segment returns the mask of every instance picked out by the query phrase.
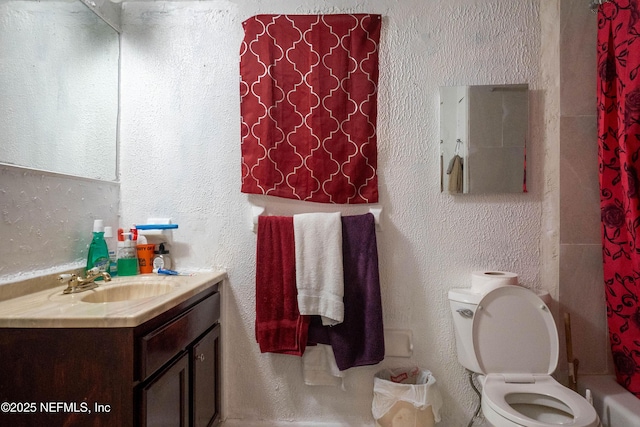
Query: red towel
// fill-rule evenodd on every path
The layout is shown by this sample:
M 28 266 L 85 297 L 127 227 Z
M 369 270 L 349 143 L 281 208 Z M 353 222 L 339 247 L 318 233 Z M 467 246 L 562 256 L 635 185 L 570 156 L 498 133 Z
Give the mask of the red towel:
M 300 356 L 304 353 L 306 345 L 309 321 L 309 316 L 301 316 L 298 309 L 295 268 L 295 245 L 293 221 L 293 217 L 261 216 L 258 223 L 256 273 L 256 319 L 255 328 L 256 338 L 262 353 L 268 352 L 288 354 Z

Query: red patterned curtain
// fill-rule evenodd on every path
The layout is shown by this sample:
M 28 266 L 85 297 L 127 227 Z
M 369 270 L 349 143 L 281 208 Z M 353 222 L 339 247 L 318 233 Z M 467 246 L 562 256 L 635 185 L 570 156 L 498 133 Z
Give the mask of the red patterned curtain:
M 378 51 L 381 22 L 380 15 L 356 14 L 352 15 L 257 15 L 243 22 L 245 35 L 240 51 L 242 138 L 242 192 L 326 203 L 374 203 L 378 201 L 376 124 L 377 114 Z
M 598 72 L 598 122 L 601 204 L 604 274 L 606 292 L 608 325 L 617 381 L 640 399 L 640 305 L 638 299 L 640 295 L 640 200 L 638 175 L 640 150 L 640 40 L 640 13 L 637 0 L 613 0 L 600 6 L 598 14 L 598 48 L 597 52 Z

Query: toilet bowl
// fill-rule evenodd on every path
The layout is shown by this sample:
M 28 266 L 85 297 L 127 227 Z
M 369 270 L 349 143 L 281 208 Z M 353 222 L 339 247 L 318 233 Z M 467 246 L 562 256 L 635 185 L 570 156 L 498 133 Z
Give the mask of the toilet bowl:
M 496 427 L 522 426 L 529 427 L 567 426 L 578 427 L 596 427 L 600 425 L 595 409 L 582 396 L 563 386 L 551 377 L 557 366 L 559 345 L 556 326 L 548 307 L 536 294 L 520 286 L 510 285 L 494 289 L 485 294 L 478 294 L 465 289 L 454 289 L 448 292 L 454 321 L 458 361 L 468 369 L 481 375 L 482 391 L 482 410 L 486 420 Z
M 482 402 L 482 408 L 485 418 L 496 427 L 520 426 L 535 427 L 560 426 L 586 427 L 599 426 L 599 420 L 593 407 L 579 394 L 563 386 L 551 377 L 546 375 L 536 376 L 534 383 L 506 383 L 503 377 L 499 374 L 491 374 L 486 377 L 483 385 Z

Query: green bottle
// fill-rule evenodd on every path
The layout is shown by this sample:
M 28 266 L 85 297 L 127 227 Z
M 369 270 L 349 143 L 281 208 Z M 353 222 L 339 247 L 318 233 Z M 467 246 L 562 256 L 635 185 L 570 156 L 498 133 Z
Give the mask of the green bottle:
M 108 247 L 104 238 L 104 225 L 103 220 L 94 220 L 93 233 L 93 238 L 89 248 L 86 269 L 87 271 L 97 267 L 100 272 L 108 272 L 109 264 L 110 263 Z M 103 278 L 101 277 L 95 280 L 100 280 Z

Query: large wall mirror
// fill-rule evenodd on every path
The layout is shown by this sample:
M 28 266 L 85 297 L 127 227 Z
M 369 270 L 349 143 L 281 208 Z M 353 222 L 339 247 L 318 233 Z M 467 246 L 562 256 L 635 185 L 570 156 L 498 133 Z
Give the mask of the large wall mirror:
M 527 173 L 526 160 L 526 149 L 528 141 L 528 85 L 523 84 L 515 85 L 493 85 L 440 87 L 440 131 L 441 191 L 453 194 L 476 193 L 519 193 L 527 191 L 526 182 Z
M 0 38 L 2 44 L 0 58 L 0 162 L 15 165 L 108 181 L 116 180 L 119 64 L 119 33 L 78 0 L 21 0 L 14 1 L 0 0 Z

